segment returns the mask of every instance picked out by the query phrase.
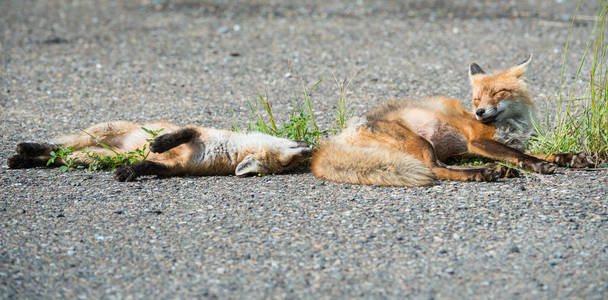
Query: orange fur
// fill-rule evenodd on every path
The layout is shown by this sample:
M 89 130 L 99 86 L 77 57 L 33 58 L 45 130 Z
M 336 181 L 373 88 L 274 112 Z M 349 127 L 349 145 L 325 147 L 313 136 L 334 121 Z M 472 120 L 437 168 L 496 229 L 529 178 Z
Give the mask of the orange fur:
M 404 186 L 414 186 L 428 184 L 434 179 L 477 181 L 495 180 L 499 177 L 513 175 L 512 171 L 500 166 L 469 168 L 447 167 L 440 161 L 469 152 L 499 160 L 505 160 L 541 173 L 551 173 L 556 168 L 553 164 L 521 152 L 531 133 L 530 115 L 533 105 L 527 91 L 525 72 L 530 59 L 499 74 L 486 75 L 477 64 L 472 64 L 470 76 L 472 87 L 473 112 L 466 111 L 458 100 L 444 97 L 434 97 L 421 100 L 410 99 L 384 104 L 372 111 L 365 120 L 352 125 L 339 135 L 323 142 L 319 149 L 313 154 L 312 171 L 316 177 L 339 182 Z

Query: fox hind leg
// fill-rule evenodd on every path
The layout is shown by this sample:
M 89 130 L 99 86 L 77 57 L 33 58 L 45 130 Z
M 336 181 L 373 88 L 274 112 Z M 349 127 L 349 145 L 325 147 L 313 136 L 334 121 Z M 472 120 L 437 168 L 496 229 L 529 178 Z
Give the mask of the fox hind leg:
M 434 173 L 437 179 L 444 180 L 469 181 L 495 181 L 501 177 L 501 171 L 491 167 L 459 168 L 452 168 L 445 165 L 438 159 L 432 144 L 424 138 L 420 136 L 398 121 L 377 121 L 374 125 L 374 131 L 378 134 L 390 135 L 394 139 L 402 143 L 395 145 L 398 150 L 413 156 L 424 162 L 427 167 Z
M 39 157 L 34 157 L 18 154 L 11 157 L 7 160 L 7 166 L 11 169 L 21 169 L 41 167 L 46 167 L 48 161 L 50 157 L 45 157 L 41 156 Z M 56 167 L 62 165 L 57 162 L 47 165 L 50 167 Z
M 16 150 L 17 154 L 33 157 L 44 156 L 48 156 L 52 152 L 58 150 L 58 146 L 53 144 L 39 143 L 33 143 L 25 142 L 17 145 Z
M 501 175 L 501 171 L 494 169 L 496 168 L 488 167 L 464 168 L 456 168 L 440 166 L 436 166 L 431 168 L 431 169 L 437 177 L 438 179 L 443 180 L 466 181 L 489 182 L 495 181 L 503 176 Z
M 17 155 L 10 157 L 7 161 L 7 166 L 12 169 L 20 169 L 42 167 L 47 166 L 47 162 L 50 157 L 50 153 L 58 149 L 57 145 L 41 143 L 35 143 L 25 142 L 17 145 L 16 149 Z M 49 166 L 58 166 L 58 163 L 54 163 Z
M 490 168 L 495 170 L 500 173 L 499 178 L 512 178 L 519 177 L 520 173 L 516 169 L 508 167 L 503 165 L 497 164 L 489 164 L 491 165 L 479 166 L 470 166 L 448 165 L 443 165 L 443 167 L 454 170 L 477 170 Z
M 72 147 L 75 149 L 82 149 L 90 147 L 99 146 L 100 142 L 114 148 L 120 148 L 122 139 L 128 134 L 139 129 L 140 125 L 136 123 L 124 121 L 109 121 L 111 122 L 106 122 L 95 124 L 81 131 L 80 133 L 60 137 L 55 141 L 65 147 Z
M 87 148 L 73 151 L 73 153 L 68 156 L 67 159 L 72 161 L 75 165 L 85 166 L 89 166 L 96 163 L 101 158 L 108 156 L 115 156 L 116 154 L 110 150 L 102 147 L 89 147 Z

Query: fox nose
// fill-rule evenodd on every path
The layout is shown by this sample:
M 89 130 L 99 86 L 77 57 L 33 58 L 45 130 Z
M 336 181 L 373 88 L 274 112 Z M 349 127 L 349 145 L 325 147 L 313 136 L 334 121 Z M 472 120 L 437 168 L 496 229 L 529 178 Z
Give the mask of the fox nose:
M 476 113 L 476 115 L 480 117 L 485 113 L 485 109 L 479 108 L 481 109 L 477 109 L 475 113 Z

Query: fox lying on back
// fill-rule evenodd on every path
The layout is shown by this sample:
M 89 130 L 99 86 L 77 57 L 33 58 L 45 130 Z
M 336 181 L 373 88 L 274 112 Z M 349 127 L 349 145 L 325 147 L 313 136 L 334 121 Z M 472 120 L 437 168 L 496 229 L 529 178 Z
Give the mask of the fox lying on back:
M 141 127 L 151 130 L 163 129 L 166 133 L 155 138 L 149 145 L 151 152 L 147 159 L 127 166 L 116 168 L 114 178 L 119 181 L 134 181 L 138 176 L 151 175 L 168 176 L 191 175 L 225 175 L 234 174 L 240 176 L 260 174 L 281 173 L 310 156 L 311 150 L 305 142 L 297 142 L 260 133 L 251 133 L 245 134 L 209 128 L 193 126 L 182 127 L 166 122 L 160 122 L 144 124 L 122 121 L 115 121 L 96 124 L 88 128 L 82 133 L 59 138 L 55 144 L 22 143 L 17 146 L 17 154 L 7 160 L 9 168 L 28 168 L 46 166 L 51 151 L 56 151 L 58 146 L 75 148 L 73 154 L 68 157 L 78 164 L 87 166 L 95 162 L 88 154 L 77 150 L 86 149 L 103 157 L 107 155 L 114 156 L 113 152 L 101 146 L 100 142 L 109 146 L 119 153 L 133 151 L 146 145 L 149 135 Z M 65 161 L 57 160 L 52 166 L 65 165 Z
M 502 160 L 542 174 L 552 174 L 557 166 L 583 167 L 590 164 L 586 156 L 579 154 L 529 155 L 522 153 L 532 133 L 530 113 L 533 109 L 533 104 L 527 90 L 525 73 L 531 57 L 524 62 L 498 74 L 488 75 L 476 64 L 471 64 L 469 73 L 473 91 L 473 113 L 469 112 L 455 99 L 436 97 L 420 100 L 407 100 L 381 105 L 369 114 L 366 119 L 356 120 L 340 134 L 324 142 L 313 154 L 312 171 L 315 176 L 328 180 L 347 183 L 404 186 L 418 186 L 428 184 L 435 179 L 470 181 L 493 181 L 500 177 L 516 176 L 514 170 L 498 165 L 487 167 L 455 167 L 444 165 L 442 161 L 468 152 L 496 160 Z

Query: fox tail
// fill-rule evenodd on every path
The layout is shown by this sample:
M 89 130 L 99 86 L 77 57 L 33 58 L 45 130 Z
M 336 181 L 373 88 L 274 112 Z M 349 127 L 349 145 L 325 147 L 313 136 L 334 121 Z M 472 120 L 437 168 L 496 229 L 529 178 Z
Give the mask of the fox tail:
M 435 178 L 431 170 L 425 166 L 423 162 L 412 156 L 393 150 L 382 147 L 360 147 L 329 140 L 322 144 L 313 154 L 312 167 L 312 172 L 315 176 L 326 180 L 344 183 L 359 184 L 370 184 L 388 186 L 401 186 L 410 187 L 427 185 L 433 182 Z

